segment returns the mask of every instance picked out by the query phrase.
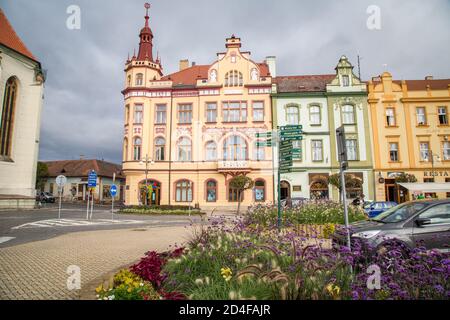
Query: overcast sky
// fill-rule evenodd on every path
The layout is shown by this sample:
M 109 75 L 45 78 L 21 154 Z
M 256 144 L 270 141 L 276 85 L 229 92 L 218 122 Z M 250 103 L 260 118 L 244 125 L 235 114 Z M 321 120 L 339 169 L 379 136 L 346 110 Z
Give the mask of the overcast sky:
M 214 61 L 216 52 L 224 51 L 224 39 L 234 33 L 243 40 L 243 49 L 251 51 L 254 60 L 261 61 L 268 55 L 277 56 L 277 75 L 333 73 L 340 55 L 345 54 L 355 66 L 357 54 L 361 55 L 361 73 L 364 80 L 382 73 L 386 66 L 396 79 L 423 79 L 427 74 L 439 78 L 450 78 L 450 0 L 389 0 L 349 1 L 319 0 L 311 1 L 277 0 L 153 0 L 150 12 L 150 22 L 154 37 L 154 57 L 159 50 L 165 74 L 177 71 L 179 59 L 187 58 L 199 64 L 208 64 Z M 41 129 L 40 160 L 77 159 L 80 155 L 117 162 L 121 161 L 123 129 L 123 101 L 124 63 L 129 53 L 138 48 L 138 34 L 144 23 L 144 0 L 38 0 L 0 0 L 0 5 L 20 37 L 48 71 Z M 66 29 L 67 7 L 76 4 L 81 8 L 81 30 Z M 366 23 L 369 15 L 366 11 L 369 5 L 377 5 L 381 11 L 381 30 L 368 30 Z

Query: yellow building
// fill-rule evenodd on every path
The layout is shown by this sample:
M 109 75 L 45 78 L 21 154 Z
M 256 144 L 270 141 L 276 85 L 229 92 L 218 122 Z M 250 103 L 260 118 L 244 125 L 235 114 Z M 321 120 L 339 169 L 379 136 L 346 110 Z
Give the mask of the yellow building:
M 393 80 L 390 73 L 386 72 L 379 77 L 372 79 L 368 84 L 368 100 L 370 108 L 373 134 L 374 167 L 376 194 L 376 200 L 382 200 L 402 202 L 416 197 L 420 194 L 426 197 L 437 197 L 441 198 L 450 197 L 450 184 L 444 184 L 450 182 L 450 128 L 449 124 L 450 98 L 450 79 L 435 79 L 428 77 L 423 80 Z M 414 175 L 417 180 L 414 184 L 405 185 L 400 179 L 404 180 L 405 174 Z
M 138 55 L 128 59 L 125 66 L 126 80 L 123 92 L 125 101 L 125 115 L 123 157 L 123 171 L 126 177 L 125 204 L 130 205 L 146 203 L 151 204 L 196 205 L 202 208 L 233 207 L 237 204 L 237 192 L 229 187 L 230 178 L 241 173 L 255 180 L 255 188 L 244 192 L 243 205 L 273 200 L 273 176 L 271 147 L 257 147 L 256 132 L 266 132 L 272 128 L 271 101 L 270 95 L 272 82 L 268 64 L 276 65 L 271 57 L 264 64 L 251 61 L 250 52 L 241 51 L 241 40 L 234 35 L 226 40 L 226 51 L 218 53 L 214 62 L 207 65 L 189 64 L 188 60 L 180 60 L 180 71 L 164 76 L 160 58 L 153 59 L 153 36 L 146 13 L 145 27 L 140 31 L 140 42 Z M 152 187 L 146 201 L 145 182 Z

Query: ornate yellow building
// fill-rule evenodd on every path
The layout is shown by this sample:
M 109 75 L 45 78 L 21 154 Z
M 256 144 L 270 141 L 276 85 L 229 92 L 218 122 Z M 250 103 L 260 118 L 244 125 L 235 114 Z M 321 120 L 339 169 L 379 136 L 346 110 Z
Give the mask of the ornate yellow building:
M 270 147 L 257 147 L 256 133 L 272 130 L 271 101 L 270 97 L 272 82 L 269 65 L 275 65 L 272 57 L 262 64 L 250 60 L 250 52 L 241 51 L 241 40 L 233 35 L 225 41 L 226 51 L 218 53 L 215 61 L 207 65 L 190 65 L 187 60 L 180 61 L 180 71 L 164 76 L 160 58 L 153 59 L 152 33 L 147 12 L 145 26 L 140 33 L 139 54 L 127 60 L 125 67 L 126 79 L 123 93 L 125 101 L 125 115 L 123 157 L 123 171 L 126 177 L 125 203 L 129 205 L 142 203 L 196 205 L 202 208 L 223 207 L 234 207 L 237 199 L 237 192 L 229 187 L 230 178 L 238 174 L 245 174 L 255 181 L 254 189 L 245 191 L 242 204 L 247 205 L 256 202 L 273 201 L 273 181 L 272 152 Z M 144 186 L 146 182 L 152 186 L 147 199 Z
M 424 80 L 393 80 L 390 73 L 386 72 L 379 77 L 373 79 L 368 84 L 368 100 L 371 114 L 374 158 L 374 169 L 376 189 L 376 199 L 402 202 L 412 198 L 420 193 L 429 196 L 442 198 L 450 197 L 450 184 L 442 184 L 450 181 L 450 79 L 435 79 L 428 77 Z M 400 187 L 395 179 L 402 173 L 414 175 L 417 180 L 416 185 L 411 189 Z

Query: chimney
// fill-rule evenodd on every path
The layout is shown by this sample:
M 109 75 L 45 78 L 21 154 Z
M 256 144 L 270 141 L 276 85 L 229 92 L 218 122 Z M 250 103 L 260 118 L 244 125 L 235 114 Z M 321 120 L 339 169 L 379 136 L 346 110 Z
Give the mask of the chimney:
M 184 60 L 180 60 L 179 65 L 179 71 L 181 71 L 185 69 L 189 68 L 189 60 L 187 59 L 182 59 Z
M 433 80 L 433 76 L 429 75 L 425 77 L 425 80 Z
M 196 63 L 197 62 L 193 61 L 191 67 L 192 65 L 192 67 L 196 65 Z
M 276 57 L 274 56 L 267 56 L 265 60 L 269 68 L 269 71 L 271 75 L 271 77 L 276 77 Z

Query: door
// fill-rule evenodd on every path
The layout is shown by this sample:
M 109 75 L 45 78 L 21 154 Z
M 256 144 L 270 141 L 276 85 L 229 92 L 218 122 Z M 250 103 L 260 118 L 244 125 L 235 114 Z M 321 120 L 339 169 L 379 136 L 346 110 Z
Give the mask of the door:
M 413 231 L 413 238 L 415 242 L 425 246 L 428 249 L 436 248 L 449 253 L 450 237 L 450 203 L 445 203 L 443 204 L 435 205 L 419 215 L 415 220 Z M 416 222 L 418 218 L 426 222 L 422 225 L 418 225 Z
M 280 199 L 283 200 L 289 197 L 290 197 L 290 185 L 289 183 L 285 181 L 281 181 L 280 188 Z

